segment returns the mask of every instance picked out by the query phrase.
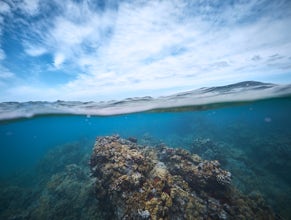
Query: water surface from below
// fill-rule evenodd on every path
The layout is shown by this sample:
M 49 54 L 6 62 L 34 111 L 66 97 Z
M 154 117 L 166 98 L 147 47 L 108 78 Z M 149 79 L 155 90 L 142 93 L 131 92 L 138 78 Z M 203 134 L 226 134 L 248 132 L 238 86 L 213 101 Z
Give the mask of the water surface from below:
M 220 161 L 222 168 L 228 170 L 232 173 L 232 183 L 244 193 L 252 195 L 259 193 L 278 215 L 285 219 L 291 219 L 291 214 L 288 205 L 291 201 L 291 179 L 290 175 L 291 167 L 291 98 L 279 98 L 253 102 L 235 106 L 231 103 L 224 103 L 221 108 L 196 111 L 138 113 L 104 117 L 100 116 L 45 115 L 26 119 L 10 121 L 2 121 L 0 125 L 0 215 L 1 219 L 11 218 L 34 219 L 39 218 L 50 219 L 60 215 L 64 219 L 75 219 L 98 218 L 102 215 L 97 211 L 101 201 L 96 201 L 91 190 L 92 185 L 88 163 L 96 137 L 107 135 L 118 134 L 123 138 L 133 137 L 137 138 L 139 144 L 155 146 L 164 143 L 170 147 L 187 149 L 192 153 L 196 153 L 204 159 Z

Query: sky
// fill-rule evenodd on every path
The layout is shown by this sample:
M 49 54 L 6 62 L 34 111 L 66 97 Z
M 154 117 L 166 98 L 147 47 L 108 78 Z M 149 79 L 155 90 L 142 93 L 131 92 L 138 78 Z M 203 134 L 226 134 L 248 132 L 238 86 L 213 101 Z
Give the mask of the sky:
M 208 86 L 224 85 L 249 80 L 278 83 L 291 83 L 291 1 L 287 0 L 162 0 L 106 0 L 0 0 L 0 102 L 11 101 L 52 101 L 61 100 L 96 101 L 148 96 L 156 97 Z

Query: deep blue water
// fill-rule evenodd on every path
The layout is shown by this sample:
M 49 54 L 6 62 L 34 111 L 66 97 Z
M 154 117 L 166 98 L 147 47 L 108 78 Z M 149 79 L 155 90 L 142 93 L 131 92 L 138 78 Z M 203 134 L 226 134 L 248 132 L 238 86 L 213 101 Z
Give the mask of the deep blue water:
M 123 137 L 137 137 L 140 143 L 164 143 L 171 147 L 182 147 L 209 159 L 216 159 L 221 160 L 222 167 L 229 170 L 233 173 L 233 182 L 238 188 L 246 193 L 250 193 L 254 191 L 259 191 L 270 205 L 282 216 L 286 218 L 291 218 L 288 208 L 291 198 L 291 98 L 282 98 L 254 102 L 236 106 L 226 105 L 222 108 L 199 111 L 151 113 L 139 113 L 124 115 L 102 117 L 98 116 L 61 116 L 57 115 L 47 116 L 40 116 L 28 119 L 0 122 L 0 174 L 3 184 L 2 189 L 15 183 L 9 183 L 10 178 L 15 180 L 15 175 L 33 170 L 50 150 L 60 147 L 66 144 L 75 142 L 86 143 L 86 152 L 89 153 L 97 136 L 117 134 Z M 195 149 L 192 141 L 197 139 L 210 139 L 212 148 Z M 54 159 L 58 164 L 58 158 Z

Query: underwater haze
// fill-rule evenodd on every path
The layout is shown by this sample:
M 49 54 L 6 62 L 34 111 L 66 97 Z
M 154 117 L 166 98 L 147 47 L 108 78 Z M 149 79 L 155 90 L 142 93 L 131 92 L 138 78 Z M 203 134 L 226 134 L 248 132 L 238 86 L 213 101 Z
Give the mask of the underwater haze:
M 96 199 L 90 168 L 88 164 L 94 143 L 97 137 L 117 134 L 124 138 L 136 141 L 139 145 L 156 147 L 164 144 L 172 148 L 182 148 L 207 160 L 218 160 L 222 168 L 230 172 L 232 177 L 232 185 L 244 194 L 250 196 L 258 195 L 273 211 L 276 219 L 291 219 L 290 205 L 291 201 L 291 89 L 290 85 L 278 85 L 255 82 L 244 82 L 233 85 L 201 89 L 155 99 L 150 97 L 134 98 L 118 101 L 94 103 L 70 102 L 61 101 L 55 102 L 0 103 L 0 219 L 104 219 L 103 201 Z M 225 219 L 218 216 L 212 219 Z

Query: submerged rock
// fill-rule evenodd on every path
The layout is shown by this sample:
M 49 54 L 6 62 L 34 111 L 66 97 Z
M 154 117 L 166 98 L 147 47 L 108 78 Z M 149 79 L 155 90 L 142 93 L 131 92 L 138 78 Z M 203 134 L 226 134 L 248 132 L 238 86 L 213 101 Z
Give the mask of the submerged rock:
M 97 138 L 90 161 L 92 175 L 96 177 L 95 186 L 96 197 L 98 198 L 102 206 L 106 219 L 149 219 L 153 220 L 160 219 L 251 219 L 274 219 L 273 213 L 264 203 L 261 198 L 256 199 L 245 196 L 238 192 L 231 184 L 231 176 L 230 172 L 221 169 L 218 161 L 209 161 L 201 159 L 198 155 L 192 154 L 185 150 L 179 149 L 172 149 L 165 146 L 161 146 L 157 148 L 143 147 L 132 141 L 123 139 L 118 136 L 106 136 Z

